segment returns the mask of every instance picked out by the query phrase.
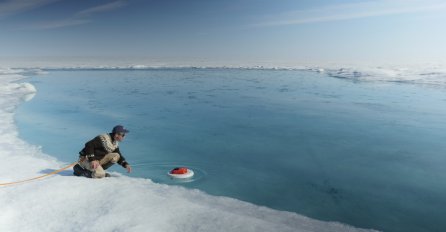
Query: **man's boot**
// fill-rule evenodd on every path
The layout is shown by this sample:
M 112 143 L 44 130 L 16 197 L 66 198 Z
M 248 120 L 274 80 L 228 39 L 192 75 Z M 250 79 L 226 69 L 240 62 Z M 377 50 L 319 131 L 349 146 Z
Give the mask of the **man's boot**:
M 78 164 L 76 164 L 73 168 L 73 174 L 76 176 L 83 176 L 88 178 L 92 178 L 92 172 L 88 170 L 83 168 Z

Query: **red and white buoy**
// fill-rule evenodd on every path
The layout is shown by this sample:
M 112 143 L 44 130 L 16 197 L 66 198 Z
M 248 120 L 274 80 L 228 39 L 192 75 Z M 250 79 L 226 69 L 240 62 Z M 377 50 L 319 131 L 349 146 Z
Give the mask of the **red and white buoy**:
M 177 178 L 181 179 L 193 177 L 194 173 L 192 170 L 185 167 L 177 167 L 173 169 L 167 174 L 173 178 Z

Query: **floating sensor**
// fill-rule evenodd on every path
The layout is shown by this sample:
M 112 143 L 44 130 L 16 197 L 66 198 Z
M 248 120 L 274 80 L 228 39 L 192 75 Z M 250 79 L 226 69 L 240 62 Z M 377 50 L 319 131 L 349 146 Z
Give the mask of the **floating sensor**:
M 183 179 L 192 177 L 194 174 L 195 173 L 191 170 L 185 167 L 177 167 L 173 169 L 167 174 L 173 178 Z

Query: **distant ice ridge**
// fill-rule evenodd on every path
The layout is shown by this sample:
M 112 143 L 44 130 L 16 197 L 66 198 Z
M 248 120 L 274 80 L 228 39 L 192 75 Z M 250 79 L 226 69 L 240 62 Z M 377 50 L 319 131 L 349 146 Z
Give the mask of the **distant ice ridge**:
M 372 231 L 353 227 L 339 223 L 318 221 L 295 213 L 274 210 L 226 197 L 211 196 L 197 190 L 191 190 L 181 187 L 158 184 L 146 179 L 127 177 L 113 172 L 116 177 L 98 180 L 76 177 L 69 170 L 45 179 L 11 186 L 0 186 L 0 231 L 127 231 L 179 231 L 183 232 L 196 231 L 291 231 Z M 14 123 L 14 113 L 17 106 L 24 100 L 23 96 L 36 93 L 36 89 L 31 84 L 21 83 L 24 71 L 3 69 L 0 73 L 0 156 L 3 165 L 0 171 L 0 183 L 12 182 L 42 175 L 67 165 L 43 153 L 39 147 L 33 146 L 19 139 L 17 129 Z
M 446 66 L 436 65 L 428 65 L 424 66 L 409 66 L 405 67 L 401 66 L 387 67 L 377 67 L 373 68 L 361 67 L 363 68 L 353 67 L 347 68 L 345 67 L 324 69 L 328 76 L 338 78 L 346 79 L 354 81 L 384 82 L 393 82 L 433 86 L 442 87 L 446 87 Z
M 250 65 L 241 66 L 233 65 L 205 65 L 201 66 L 195 65 L 177 65 L 160 64 L 154 65 L 134 64 L 132 65 L 105 65 L 49 66 L 30 67 L 15 69 L 0 69 L 0 73 L 19 73 L 23 75 L 30 75 L 53 70 L 136 70 L 171 69 L 183 69 L 187 68 L 194 69 L 230 69 L 253 70 L 296 70 L 309 71 L 323 73 L 331 77 L 346 79 L 356 81 L 371 81 L 394 82 L 431 85 L 437 85 L 446 86 L 446 64 L 438 64 L 408 65 L 404 66 L 400 65 L 377 66 L 339 65 L 334 64 L 320 65 L 296 65 L 292 66 Z
M 45 73 L 46 72 L 42 70 L 44 69 L 38 68 L 1 68 L 0 66 L 0 75 L 9 75 L 14 74 L 27 76 L 32 75 L 36 75 Z
M 339 78 L 358 82 L 362 81 L 373 82 L 393 82 L 424 85 L 446 87 L 446 64 L 402 65 L 374 66 L 344 65 L 333 64 L 319 65 L 287 65 L 280 66 L 262 65 L 247 65 L 243 66 L 231 65 L 205 65 L 201 66 L 193 65 L 176 65 L 160 64 L 155 65 L 135 64 L 130 65 L 105 65 L 49 66 L 29 67 L 13 69 L 0 69 L 0 73 L 7 74 L 33 75 L 42 73 L 53 70 L 146 70 L 169 69 L 228 69 L 285 71 L 287 70 L 306 71 L 322 73 L 330 77 Z
M 310 69 L 308 70 L 313 70 L 312 68 L 304 67 L 305 66 L 299 67 L 279 67 L 257 66 L 205 66 L 183 65 L 127 65 L 125 66 L 72 66 L 50 67 L 40 67 L 35 69 L 48 70 L 139 70 L 174 69 L 188 69 L 186 68 L 195 69 L 237 69 L 258 70 L 305 70 Z

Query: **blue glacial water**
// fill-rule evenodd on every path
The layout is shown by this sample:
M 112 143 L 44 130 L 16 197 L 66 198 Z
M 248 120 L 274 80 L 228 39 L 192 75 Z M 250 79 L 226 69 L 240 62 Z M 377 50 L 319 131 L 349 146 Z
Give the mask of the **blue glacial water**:
M 38 91 L 34 99 L 21 105 L 16 116 L 20 136 L 30 143 L 42 146 L 43 151 L 65 162 L 73 162 L 85 142 L 98 134 L 109 131 L 115 124 L 123 124 L 132 131 L 119 146 L 135 170 L 129 176 L 149 178 L 156 182 L 199 189 L 213 195 L 227 196 L 280 210 L 291 211 L 317 219 L 342 222 L 359 227 L 390 231 L 445 231 L 446 223 L 443 219 L 446 212 L 446 89 L 391 82 L 364 82 L 330 77 L 323 73 L 298 70 L 267 70 L 167 68 L 140 70 L 50 70 L 47 74 L 29 77 L 27 81 L 35 85 Z M 174 166 L 187 166 L 195 170 L 196 176 L 188 182 L 173 181 L 165 174 Z M 114 171 L 125 172 L 121 167 L 113 167 Z

